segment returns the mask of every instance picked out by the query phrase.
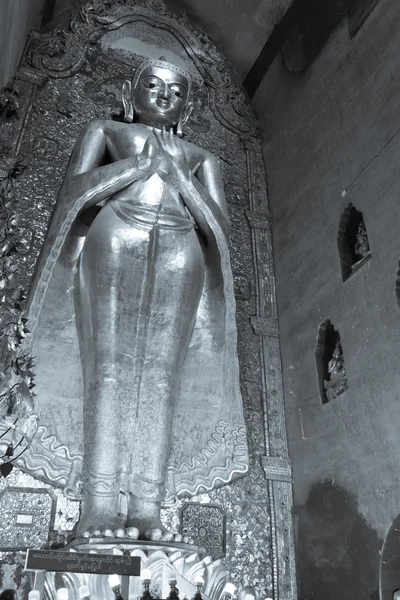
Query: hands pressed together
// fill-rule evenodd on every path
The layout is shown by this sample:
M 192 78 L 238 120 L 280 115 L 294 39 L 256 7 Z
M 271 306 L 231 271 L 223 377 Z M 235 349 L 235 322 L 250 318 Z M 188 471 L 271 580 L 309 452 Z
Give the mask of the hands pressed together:
M 174 135 L 172 127 L 168 132 L 164 127 L 161 132 L 157 130 L 153 129 L 153 135 L 148 138 L 139 159 L 139 168 L 149 173 L 158 173 L 161 177 L 171 179 L 183 183 L 189 183 L 191 178 L 191 171 L 185 153 L 183 145 L 180 139 Z

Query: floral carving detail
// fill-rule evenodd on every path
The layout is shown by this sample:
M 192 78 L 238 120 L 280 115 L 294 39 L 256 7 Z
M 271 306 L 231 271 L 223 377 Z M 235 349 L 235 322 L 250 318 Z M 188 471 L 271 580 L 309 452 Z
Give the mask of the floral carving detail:
M 2 130 L 2 134 L 0 137 L 0 158 L 0 170 L 0 174 L 3 171 L 8 174 L 8 167 L 3 163 L 7 163 L 7 159 L 3 157 L 12 154 L 12 144 L 10 138 L 10 133 L 12 129 L 12 123 L 18 120 L 20 107 L 19 95 L 15 85 L 15 80 L 0 91 L 0 127 Z M 0 175 L 1 182 L 4 178 Z M 13 171 L 11 175 L 15 175 Z
M 14 116 L 18 117 L 19 102 L 18 93 L 12 85 L 10 85 L 0 90 L 0 113 L 2 116 L 2 118 L 9 118 Z
M 23 315 L 23 305 L 27 294 L 18 280 L 18 257 L 30 251 L 33 237 L 32 233 L 18 226 L 18 220 L 12 211 L 11 194 L 16 179 L 26 167 L 25 161 L 17 160 L 8 164 L 4 162 L 0 164 L 0 168 L 3 174 L 0 191 L 0 339 L 4 342 L 0 345 L 2 362 L 2 371 L 0 371 L 0 416 L 7 414 L 16 414 L 21 417 L 33 411 L 33 358 L 22 350 L 22 344 L 28 332 L 26 325 L 27 321 Z
M 47 541 L 51 525 L 54 500 L 51 494 L 46 490 L 10 488 L 3 492 L 0 498 L 0 509 L 2 517 L 2 529 L 1 544 L 3 549 L 14 549 L 18 548 L 23 549 L 30 546 L 39 547 L 43 546 Z M 15 527 L 15 523 L 20 513 L 27 515 L 28 519 L 26 524 L 21 527 Z
M 255 127 L 256 124 L 255 116 L 250 105 L 241 89 L 237 86 L 232 86 L 231 91 L 231 102 L 233 107 L 238 115 L 243 118 L 252 122 Z
M 148 18 L 153 18 L 155 25 L 154 13 L 159 15 L 158 19 L 162 19 L 163 26 L 175 33 L 185 47 L 189 48 L 193 59 L 206 84 L 215 90 L 210 103 L 215 105 L 213 111 L 224 126 L 246 137 L 254 136 L 256 132 L 255 120 L 243 94 L 237 86 L 232 83 L 230 74 L 224 57 L 206 35 L 190 23 L 185 15 L 178 18 L 167 12 L 164 0 L 149 0 L 145 2 L 138 0 L 92 0 L 82 6 L 78 14 L 72 14 L 69 31 L 64 31 L 59 27 L 53 32 L 39 36 L 27 54 L 27 61 L 33 67 L 42 71 L 44 75 L 60 78 L 68 77 L 78 72 L 84 62 L 88 48 L 106 32 L 133 21 L 143 14 Z
M 166 12 L 166 8 L 165 3 L 161 0 L 148 0 L 147 4 L 148 8 L 155 11 L 156 12 L 164 13 Z
M 211 557 L 215 560 L 223 557 L 225 553 L 225 516 L 220 506 L 197 503 L 187 503 L 181 510 L 181 534 L 191 536 L 197 545 L 205 548 L 206 555 Z
M 85 43 L 77 36 L 75 36 L 73 31 L 69 32 L 62 29 L 59 25 L 57 29 L 50 33 L 39 35 L 35 35 L 33 44 L 26 55 L 26 59 L 29 65 L 53 77 L 69 77 L 72 72 L 77 72 L 85 59 Z M 92 41 L 89 38 L 88 42 Z

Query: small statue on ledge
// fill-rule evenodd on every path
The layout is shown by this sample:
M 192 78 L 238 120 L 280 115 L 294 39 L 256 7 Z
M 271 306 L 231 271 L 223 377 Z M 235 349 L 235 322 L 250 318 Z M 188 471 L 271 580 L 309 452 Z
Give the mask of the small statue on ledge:
M 342 393 L 347 389 L 347 379 L 342 350 L 340 342 L 338 341 L 333 352 L 332 357 L 329 361 L 328 366 L 329 379 L 324 379 L 324 387 L 326 391 L 326 395 L 328 402 Z
M 370 255 L 370 249 L 366 230 L 365 225 L 363 220 L 361 220 L 358 226 L 358 230 L 356 236 L 355 253 L 358 258 L 358 262 L 363 259 Z
M 343 370 L 344 370 L 344 366 L 342 350 L 339 342 L 337 342 L 336 346 L 331 359 L 328 364 L 328 371 L 330 375 L 330 381 Z

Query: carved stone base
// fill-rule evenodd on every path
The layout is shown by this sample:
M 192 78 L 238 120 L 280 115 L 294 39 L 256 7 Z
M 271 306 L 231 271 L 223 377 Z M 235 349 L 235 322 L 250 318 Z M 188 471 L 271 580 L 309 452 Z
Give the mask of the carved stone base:
M 330 380 L 324 380 L 324 385 L 326 392 L 326 396 L 328 401 L 332 400 L 347 390 L 347 378 L 346 373 L 344 369 L 337 374 L 333 376 L 332 375 Z
M 165 541 L 135 540 L 127 538 L 119 538 L 92 537 L 88 538 L 78 538 L 69 543 L 68 549 L 78 552 L 92 552 L 93 550 L 99 553 L 112 553 L 116 554 L 115 550 L 126 552 L 128 550 L 130 555 L 136 555 L 132 553 L 138 549 L 145 551 L 149 553 L 159 550 L 169 554 L 179 551 L 182 555 L 195 554 L 203 557 L 205 552 L 204 548 L 190 544 L 172 541 L 170 542 Z
M 201 549 L 188 544 L 119 539 L 99 539 L 92 538 L 75 540 L 69 547 L 71 552 L 92 552 L 102 554 L 127 555 L 141 557 L 141 570 L 149 569 L 152 575 L 150 589 L 153 597 L 167 598 L 170 591 L 168 582 L 172 575 L 176 580 L 180 598 L 192 598 L 196 591 L 194 582 L 200 575 L 204 580 L 204 587 L 201 596 L 206 600 L 219 600 L 222 596 L 222 591 L 227 580 L 228 574 L 221 560 L 212 561 L 211 557 L 202 557 Z M 107 575 L 102 575 L 47 572 L 44 578 L 44 599 L 49 600 L 56 600 L 57 588 L 66 587 L 69 593 L 69 600 L 79 600 L 78 590 L 83 585 L 88 585 L 91 598 L 100 598 L 104 600 L 114 600 L 114 595 L 109 585 Z M 142 595 L 142 585 L 139 577 L 128 577 L 120 589 L 124 600 L 135 600 Z
M 351 266 L 352 273 L 353 273 L 360 269 L 364 264 L 370 260 L 371 256 L 371 252 L 369 251 L 366 255 L 352 265 Z

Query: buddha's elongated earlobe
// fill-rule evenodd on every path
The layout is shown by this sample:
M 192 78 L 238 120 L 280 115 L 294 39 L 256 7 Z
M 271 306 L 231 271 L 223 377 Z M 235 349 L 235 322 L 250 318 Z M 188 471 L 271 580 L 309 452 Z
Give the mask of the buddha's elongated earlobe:
M 190 101 L 186 107 L 181 118 L 178 123 L 176 127 L 176 135 L 181 138 L 183 137 L 183 127 L 189 118 L 191 113 L 193 109 L 193 105 Z
M 183 133 L 182 120 L 179 120 L 179 121 L 176 127 L 176 135 L 180 138 L 184 137 L 183 136 Z
M 122 99 L 124 110 L 124 121 L 132 124 L 134 117 L 134 107 L 132 101 L 132 89 L 130 81 L 127 80 L 123 82 L 122 89 Z

